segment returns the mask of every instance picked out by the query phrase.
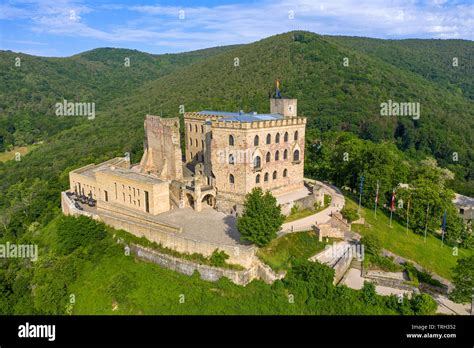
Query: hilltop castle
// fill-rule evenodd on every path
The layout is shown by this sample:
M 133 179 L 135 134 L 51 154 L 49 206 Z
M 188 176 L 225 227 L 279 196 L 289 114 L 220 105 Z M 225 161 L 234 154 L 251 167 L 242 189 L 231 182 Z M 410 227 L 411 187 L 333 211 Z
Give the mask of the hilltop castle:
M 181 147 L 179 118 L 163 118 L 147 114 L 144 124 L 145 129 L 144 154 L 139 164 L 131 165 L 129 157 L 113 159 L 97 165 L 89 165 L 70 172 L 70 192 L 93 201 L 99 213 L 108 211 L 127 216 L 136 212 L 155 215 L 175 209 L 190 207 L 198 212 L 207 205 L 225 213 L 235 215 L 241 212 L 245 195 L 255 187 L 270 191 L 277 197 L 300 189 L 304 186 L 303 177 L 306 118 L 297 116 L 297 99 L 270 98 L 270 114 L 212 111 L 186 112 L 184 118 L 186 152 L 183 160 Z

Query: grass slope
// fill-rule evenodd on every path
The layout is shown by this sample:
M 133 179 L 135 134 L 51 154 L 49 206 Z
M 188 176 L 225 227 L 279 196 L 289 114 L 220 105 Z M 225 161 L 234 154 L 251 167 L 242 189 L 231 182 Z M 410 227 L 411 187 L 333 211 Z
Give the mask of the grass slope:
M 385 214 L 383 210 L 378 209 L 377 218 L 375 218 L 373 209 L 369 209 L 362 207 L 361 214 L 369 226 L 353 224 L 352 230 L 363 235 L 377 235 L 381 242 L 382 247 L 400 256 L 414 261 L 424 267 L 426 270 L 434 272 L 448 280 L 452 280 L 452 274 L 451 269 L 455 266 L 458 259 L 472 255 L 472 251 L 468 251 L 464 249 L 459 249 L 458 256 L 453 255 L 453 251 L 451 247 L 445 245 L 441 247 L 441 240 L 428 233 L 425 244 L 424 237 L 414 233 L 410 230 L 406 231 L 406 227 L 394 219 L 392 222 L 392 229 L 389 225 L 389 215 Z M 346 195 L 346 207 L 357 209 L 357 204 L 354 199 Z

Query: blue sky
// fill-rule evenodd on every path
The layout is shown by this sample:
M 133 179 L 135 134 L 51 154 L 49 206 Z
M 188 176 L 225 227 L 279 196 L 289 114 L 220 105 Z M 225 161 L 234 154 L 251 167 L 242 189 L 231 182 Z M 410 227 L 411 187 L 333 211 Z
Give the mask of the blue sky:
M 474 1 L 470 0 L 326 0 L 218 1 L 214 0 L 178 1 L 114 0 L 98 1 L 76 0 L 0 0 L 0 49 L 44 56 L 68 56 L 98 47 L 116 47 L 136 49 L 152 53 L 173 53 L 223 45 L 253 42 L 272 35 L 293 30 L 307 30 L 321 34 L 363 36 L 391 39 L 416 38 L 452 38 L 474 40 Z

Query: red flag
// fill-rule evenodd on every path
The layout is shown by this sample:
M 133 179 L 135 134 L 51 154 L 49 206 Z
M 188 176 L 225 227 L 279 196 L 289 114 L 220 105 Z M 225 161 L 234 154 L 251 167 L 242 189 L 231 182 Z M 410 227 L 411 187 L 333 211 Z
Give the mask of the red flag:
M 394 210 L 395 196 L 395 191 L 393 190 L 392 195 L 391 204 L 391 208 L 392 212 Z

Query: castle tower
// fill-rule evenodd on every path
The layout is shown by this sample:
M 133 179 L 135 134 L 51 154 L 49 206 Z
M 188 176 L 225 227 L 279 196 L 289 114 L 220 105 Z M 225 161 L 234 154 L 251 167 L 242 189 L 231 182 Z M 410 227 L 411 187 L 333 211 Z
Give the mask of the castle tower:
M 275 98 L 270 98 L 270 113 L 275 114 L 275 113 L 283 115 L 285 117 L 292 118 L 297 116 L 297 99 L 289 99 L 281 97 L 280 88 L 280 81 L 276 79 L 276 85 Z
M 277 113 L 289 118 L 297 117 L 297 99 L 275 98 L 271 98 L 270 101 L 270 113 Z

